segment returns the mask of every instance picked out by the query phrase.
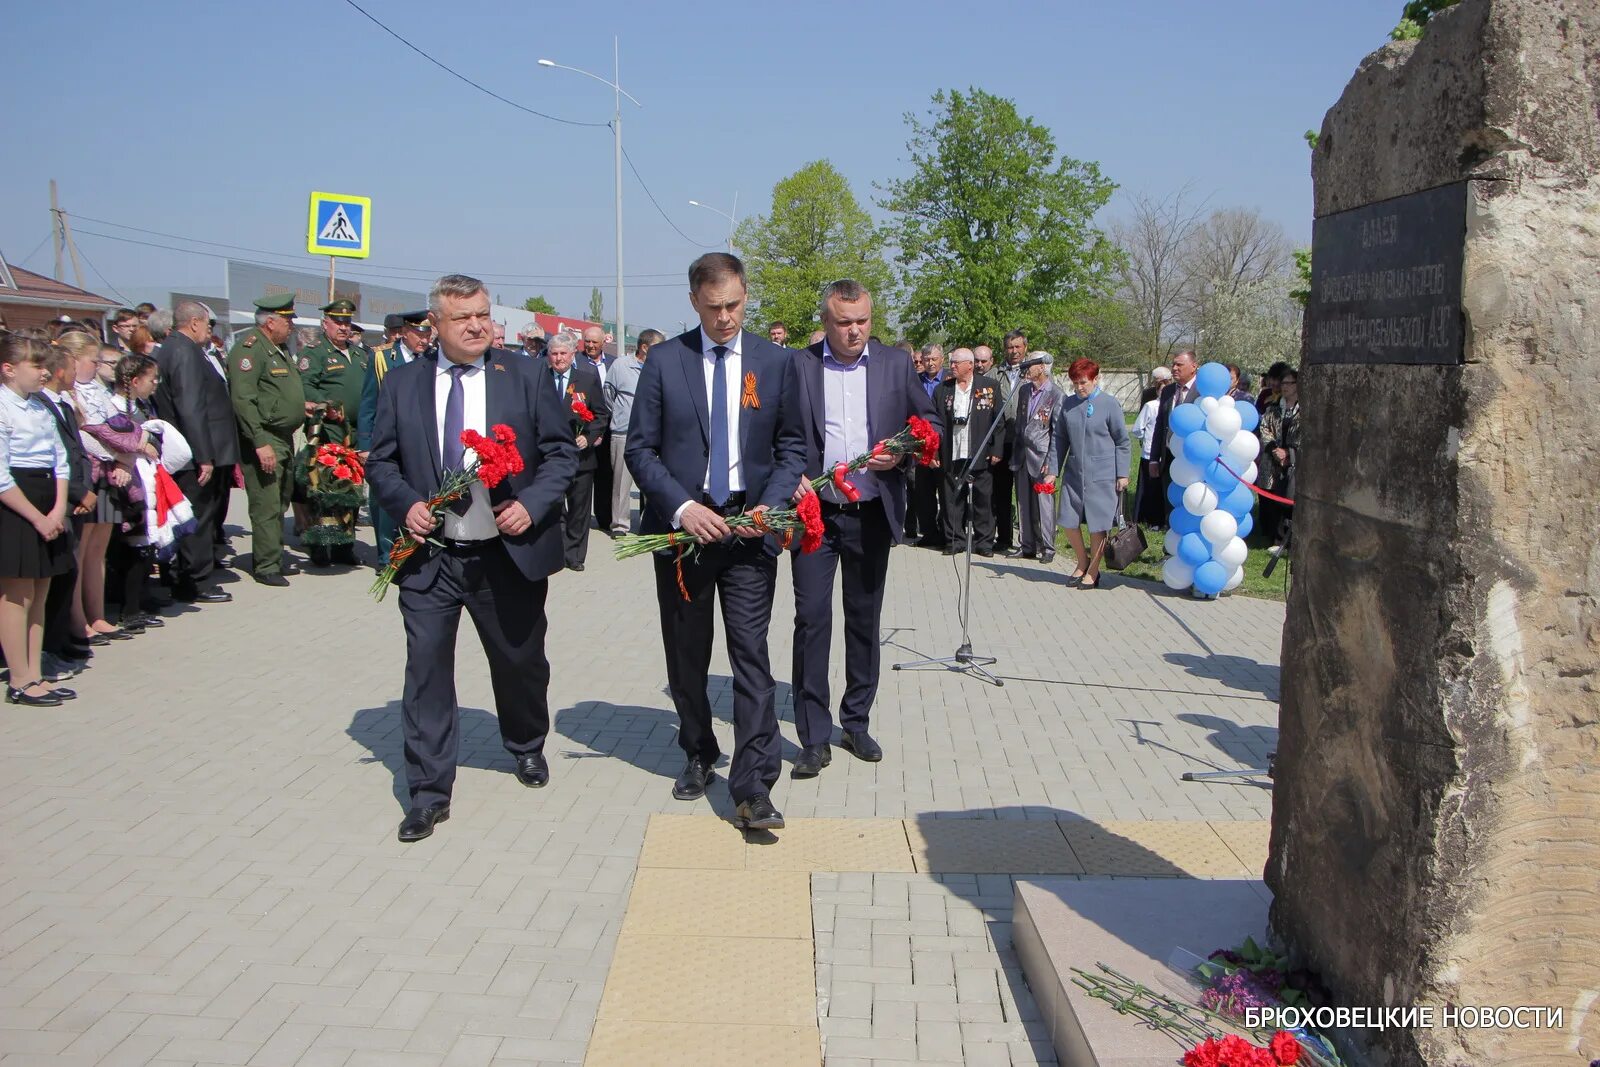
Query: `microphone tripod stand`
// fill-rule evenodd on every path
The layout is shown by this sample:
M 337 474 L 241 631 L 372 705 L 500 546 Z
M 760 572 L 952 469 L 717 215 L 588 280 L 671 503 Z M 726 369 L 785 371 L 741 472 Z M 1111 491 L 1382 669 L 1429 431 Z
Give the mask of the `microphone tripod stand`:
M 971 591 L 972 548 L 974 533 L 974 519 L 971 490 L 980 458 L 987 464 L 987 446 L 996 429 L 1002 421 L 1001 412 L 996 408 L 995 416 L 979 446 L 971 451 L 958 487 L 958 496 L 964 503 L 965 562 L 960 599 L 961 641 L 953 656 L 918 660 L 893 664 L 892 669 L 896 671 L 938 667 L 977 678 L 996 687 L 1003 687 L 1004 682 L 985 669 L 998 662 L 996 658 L 974 655 L 969 630 Z

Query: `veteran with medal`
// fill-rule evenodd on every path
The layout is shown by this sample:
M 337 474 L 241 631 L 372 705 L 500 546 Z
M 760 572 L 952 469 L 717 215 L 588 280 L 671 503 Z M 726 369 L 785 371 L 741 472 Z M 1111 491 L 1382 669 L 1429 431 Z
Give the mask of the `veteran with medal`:
M 316 448 L 325 443 L 356 445 L 364 383 L 370 363 L 369 355 L 353 341 L 355 304 L 343 297 L 321 307 L 323 340 L 301 351 L 298 365 L 307 402 L 313 406 L 305 424 L 309 463 L 314 461 Z M 342 535 L 333 544 L 321 544 L 308 540 L 305 546 L 315 562 L 355 564 L 354 542 L 355 510 L 343 509 L 333 513 L 318 508 L 314 493 L 308 493 L 313 522 L 321 525 L 333 522 Z
M 282 518 L 290 503 L 293 479 L 290 463 L 295 432 L 309 414 L 298 367 L 285 348 L 293 328 L 294 298 L 291 292 L 256 300 L 255 326 L 243 333 L 228 355 L 227 377 L 241 441 L 241 467 L 252 529 L 253 577 L 260 584 L 278 587 L 289 585 L 284 573 L 297 573 L 297 568 L 285 567 L 282 558 Z

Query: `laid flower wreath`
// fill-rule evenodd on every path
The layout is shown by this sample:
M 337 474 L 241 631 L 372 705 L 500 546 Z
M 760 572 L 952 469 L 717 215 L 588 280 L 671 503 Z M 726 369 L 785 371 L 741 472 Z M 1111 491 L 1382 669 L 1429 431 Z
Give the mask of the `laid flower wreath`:
M 474 456 L 465 469 L 445 471 L 438 493 L 425 502 L 432 516 L 437 520 L 445 509 L 469 493 L 473 482 L 479 482 L 489 489 L 495 488 L 506 478 L 524 470 L 524 462 L 516 446 L 516 435 L 512 428 L 504 424 L 495 424 L 489 438 L 469 429 L 460 435 L 461 442 Z M 433 538 L 419 539 L 403 526 L 393 544 L 385 567 L 378 575 L 369 592 L 381 602 L 397 574 L 424 541 L 437 546 L 443 544 Z
M 318 443 L 314 438 L 301 452 L 295 463 L 294 475 L 297 483 L 304 489 L 312 520 L 304 531 L 303 542 L 308 549 L 324 550 L 353 544 L 356 513 L 365 499 L 365 470 L 359 452 L 343 443 Z
M 848 463 L 839 463 L 827 473 L 810 481 L 813 492 L 806 494 L 791 508 L 741 514 L 725 520 L 730 529 L 753 529 L 776 537 L 784 549 L 792 548 L 798 532 L 800 553 L 812 553 L 821 545 L 825 532 L 820 501 L 815 491 L 831 484 L 849 501 L 859 500 L 859 491 L 847 479 L 848 474 L 865 468 L 872 459 L 883 456 L 899 457 L 913 456 L 919 465 L 929 466 L 937 457 L 941 437 L 928 421 L 913 415 L 895 436 L 879 442 L 870 450 Z M 621 559 L 667 550 L 676 552 L 679 590 L 686 601 L 690 598 L 683 580 L 682 562 L 699 548 L 699 542 L 685 530 L 665 534 L 629 535 L 619 539 L 615 549 L 616 558 Z

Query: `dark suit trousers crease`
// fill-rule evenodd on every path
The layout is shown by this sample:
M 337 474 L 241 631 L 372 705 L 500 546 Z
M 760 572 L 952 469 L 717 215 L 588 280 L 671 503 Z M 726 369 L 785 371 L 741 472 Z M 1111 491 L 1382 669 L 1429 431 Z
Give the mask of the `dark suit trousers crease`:
M 1005 463 L 992 466 L 992 507 L 995 518 L 996 535 L 995 542 L 997 547 L 1006 549 L 1012 548 L 1014 527 L 1013 493 L 1016 482 L 1013 471 Z
M 922 538 L 937 541 L 945 535 L 939 506 L 943 480 L 941 471 L 930 468 L 918 470 L 917 478 L 910 491 L 908 509 L 915 511 L 919 530 Z
M 679 745 L 686 754 L 714 762 L 721 754 L 714 734 L 707 682 L 714 633 L 716 601 L 720 597 L 728 656 L 733 676 L 734 752 L 728 774 L 730 791 L 736 803 L 760 792 L 770 792 L 778 779 L 781 749 L 768 647 L 768 633 L 776 584 L 777 560 L 766 552 L 759 539 L 737 539 L 731 544 L 704 545 L 683 562 L 683 580 L 692 600 L 685 601 L 679 589 L 674 558 L 657 556 L 654 562 L 669 688 L 679 719 Z
M 407 643 L 403 706 L 405 765 L 413 804 L 421 807 L 450 800 L 459 753 L 460 727 L 455 682 L 455 648 L 462 608 L 470 615 L 486 654 L 503 744 L 514 757 L 542 752 L 549 726 L 548 693 L 550 670 L 545 653 L 547 580 L 531 581 L 520 573 L 497 538 L 476 554 L 443 553 L 435 581 L 426 591 L 399 590 Z
M 859 512 L 827 514 L 824 542 L 814 553 L 791 556 L 796 605 L 793 668 L 795 719 L 801 745 L 821 744 L 831 740 L 832 724 L 828 678 L 833 625 L 832 602 L 835 572 L 841 572 L 845 635 L 846 690 L 840 706 L 840 724 L 845 732 L 867 731 L 881 672 L 880 622 L 892 539 L 886 515 L 876 503 Z
M 592 504 L 594 517 L 600 531 L 609 531 L 612 526 L 612 497 L 614 482 L 614 473 L 612 467 L 610 442 L 607 440 L 594 450 L 596 457 L 596 467 L 593 473 Z
M 78 588 L 78 571 L 75 565 L 71 571 L 51 577 L 47 593 L 42 641 L 42 650 L 58 656 L 67 653 L 68 645 L 72 643 L 71 623 L 73 598 Z M 75 543 L 80 542 L 84 523 L 82 517 L 69 517 L 71 533 Z
M 201 583 L 210 576 L 214 568 L 214 551 L 216 544 L 217 512 L 223 504 L 220 476 L 227 468 L 214 472 L 212 479 L 204 486 L 200 485 L 197 470 L 192 468 L 172 476 L 194 509 L 196 530 L 182 539 L 177 547 L 181 573 L 185 580 Z
M 973 551 L 994 550 L 995 523 L 992 505 L 992 472 L 987 464 L 980 463 L 970 489 L 970 504 L 973 514 Z M 958 474 L 966 469 L 966 461 L 953 461 L 943 469 L 941 494 L 945 520 L 945 534 L 948 545 L 965 548 L 966 493 L 961 490 Z
M 592 501 L 596 491 L 596 471 L 580 469 L 573 478 L 567 489 L 563 518 L 563 535 L 564 557 L 566 565 L 583 564 L 586 560 Z

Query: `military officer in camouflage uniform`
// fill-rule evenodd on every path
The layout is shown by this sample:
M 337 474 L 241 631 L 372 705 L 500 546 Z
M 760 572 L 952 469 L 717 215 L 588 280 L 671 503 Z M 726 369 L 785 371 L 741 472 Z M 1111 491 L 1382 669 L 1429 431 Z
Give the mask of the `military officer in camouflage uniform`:
M 256 326 L 244 332 L 228 354 L 227 377 L 241 438 L 241 469 L 249 506 L 253 546 L 253 577 L 260 585 L 288 586 L 284 573 L 298 572 L 282 563 L 282 520 L 290 501 L 294 479 L 291 466 L 294 433 L 309 413 L 297 364 L 285 349 L 293 327 L 293 293 L 256 299 Z

